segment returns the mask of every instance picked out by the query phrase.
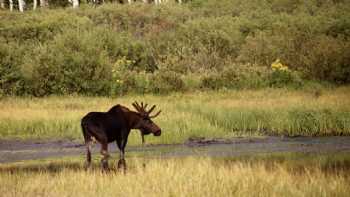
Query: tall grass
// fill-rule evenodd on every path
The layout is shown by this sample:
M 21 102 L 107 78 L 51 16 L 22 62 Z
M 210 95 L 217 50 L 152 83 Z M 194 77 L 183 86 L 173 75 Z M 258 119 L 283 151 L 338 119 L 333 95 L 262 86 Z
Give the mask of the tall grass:
M 128 162 L 128 168 L 126 173 L 112 171 L 108 173 L 102 173 L 98 167 L 89 171 L 85 171 L 81 162 L 76 159 L 50 161 L 38 161 L 27 163 L 0 165 L 0 180 L 1 184 L 0 191 L 1 195 L 9 197 L 20 196 L 30 197 L 35 196 L 108 196 L 348 196 L 350 189 L 350 180 L 345 171 L 337 170 L 329 173 L 323 169 L 321 163 L 314 159 L 311 165 L 300 167 L 277 161 L 267 162 L 262 160 L 254 162 L 238 161 L 219 161 L 206 158 L 160 159 L 152 159 L 130 158 Z
M 85 114 L 91 111 L 106 111 L 112 106 L 118 103 L 128 106 L 132 109 L 131 104 L 135 100 L 157 105 L 164 112 L 154 121 L 163 129 L 162 137 L 145 137 L 149 143 L 180 143 L 191 137 L 224 137 L 255 135 L 288 135 L 293 136 L 298 135 L 313 136 L 336 135 L 349 135 L 350 127 L 350 90 L 348 86 L 335 89 L 322 90 L 316 97 L 313 90 L 296 91 L 280 89 L 269 89 L 253 91 L 203 92 L 175 94 L 164 96 L 142 95 L 117 98 L 97 97 L 78 97 L 74 96 L 68 97 L 24 98 L 11 97 L 0 100 L 0 138 L 41 139 L 56 138 L 66 138 L 82 140 L 80 121 Z M 140 142 L 139 133 L 135 131 L 131 134 L 129 142 L 133 144 Z

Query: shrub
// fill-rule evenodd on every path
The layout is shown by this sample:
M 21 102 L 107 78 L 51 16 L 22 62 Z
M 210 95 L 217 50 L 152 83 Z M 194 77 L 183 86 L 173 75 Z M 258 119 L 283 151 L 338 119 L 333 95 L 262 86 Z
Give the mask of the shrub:
M 24 94 L 24 80 L 21 71 L 21 56 L 23 52 L 20 47 L 16 44 L 3 44 L 1 41 L 0 46 L 0 95 L 13 95 Z
M 142 94 L 147 93 L 164 94 L 177 91 L 181 91 L 185 90 L 185 84 L 183 80 L 179 74 L 175 72 L 171 71 L 157 71 L 153 73 L 148 73 L 144 71 L 139 72 L 127 70 L 119 73 L 118 79 L 115 82 L 113 94 L 137 93 Z
M 123 65 L 124 69 L 139 72 L 144 71 L 149 72 L 153 72 L 156 68 L 153 57 L 151 56 L 144 43 L 133 39 L 126 34 L 122 33 L 119 34 L 108 28 L 94 28 L 96 29 L 74 30 L 70 30 L 56 36 L 52 41 L 48 42 L 44 45 L 35 46 L 24 58 L 23 69 L 25 72 L 27 86 L 30 93 L 39 96 L 54 94 L 70 94 L 75 93 L 89 95 L 108 95 L 119 88 L 113 87 L 112 76 L 112 66 L 114 62 L 125 58 L 130 59 L 131 64 Z M 124 90 L 119 91 L 124 92 Z
M 23 15 L 19 14 L 13 15 L 6 15 L 0 22 L 0 37 L 4 38 L 8 41 L 31 42 L 35 41 L 39 41 L 44 42 L 49 41 L 59 34 L 63 33 L 68 30 L 75 29 L 83 29 L 92 26 L 91 22 L 88 18 L 84 17 L 78 17 L 72 12 L 61 10 L 51 10 L 49 11 L 43 11 L 40 13 L 35 13 Z
M 258 67 L 247 64 L 248 65 L 232 65 L 223 69 L 223 70 L 219 72 L 215 71 L 209 73 L 202 78 L 201 86 L 202 88 L 217 89 L 225 88 L 232 89 L 246 89 L 266 87 L 268 86 L 268 77 L 270 72 L 266 68 L 262 67 Z
M 159 64 L 166 68 L 172 69 L 175 65 L 175 71 L 186 72 L 192 72 L 200 70 L 213 69 L 220 69 L 229 61 L 235 58 L 238 54 L 239 49 L 244 40 L 243 36 L 237 23 L 237 19 L 230 17 L 214 17 L 210 18 L 199 18 L 186 22 L 173 32 L 167 32 L 151 42 L 153 50 L 156 56 L 160 60 Z
M 163 5 L 160 7 L 156 7 L 152 5 L 144 4 L 134 4 L 126 6 L 121 6 L 117 4 L 110 4 L 106 5 L 103 5 L 95 9 L 79 9 L 77 13 L 81 16 L 86 16 L 96 24 L 103 26 L 107 26 L 120 32 L 124 31 L 128 32 L 138 38 L 144 38 L 155 37 L 159 34 L 176 28 L 178 25 L 192 17 L 193 13 L 191 12 L 184 6 L 174 4 L 168 5 Z
M 33 65 L 35 65 L 32 76 L 33 94 L 40 96 L 52 94 L 69 94 L 74 93 L 92 95 L 105 95 L 109 93 L 109 82 L 111 78 L 110 68 L 111 66 L 108 60 L 107 52 L 104 48 L 104 39 L 96 32 L 91 32 L 84 34 L 74 31 L 65 32 L 67 33 L 56 37 L 53 41 L 42 47 L 37 48 L 37 56 L 34 57 Z
M 304 57 L 305 62 L 304 63 L 307 70 L 306 72 L 314 78 L 318 79 L 323 80 L 331 81 L 339 84 L 350 83 L 350 41 L 345 40 L 341 39 L 337 39 L 329 36 L 318 36 L 312 39 L 311 39 L 305 43 L 303 52 L 305 52 Z
M 277 60 L 272 63 L 271 65 L 272 71 L 269 78 L 269 83 L 271 87 L 284 87 L 288 85 L 290 86 L 299 87 L 302 85 L 302 81 L 297 72 L 290 70 L 287 66 L 282 64 L 278 58 Z
M 182 81 L 181 75 L 175 72 L 171 71 L 163 70 L 161 70 L 156 72 L 152 75 L 151 80 L 150 88 L 153 93 L 159 93 L 161 94 L 168 93 L 176 91 L 182 91 L 185 89 L 185 85 L 183 79 Z

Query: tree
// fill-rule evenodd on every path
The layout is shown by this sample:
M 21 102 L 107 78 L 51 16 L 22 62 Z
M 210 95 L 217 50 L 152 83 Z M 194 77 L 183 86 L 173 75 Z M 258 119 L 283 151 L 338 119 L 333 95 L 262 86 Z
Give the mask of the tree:
M 9 0 L 9 5 L 10 11 L 13 11 L 13 0 Z
M 72 0 L 73 4 L 73 8 L 78 8 L 79 6 L 79 0 Z
M 33 10 L 36 10 L 38 2 L 36 1 L 38 0 L 33 0 Z
M 3 9 L 5 9 L 5 4 L 4 0 L 0 0 L 0 7 Z
M 48 6 L 48 2 L 45 0 L 40 0 L 40 7 L 43 8 Z
M 23 12 L 24 10 L 25 5 L 25 1 L 23 0 L 18 0 L 18 7 L 20 12 Z

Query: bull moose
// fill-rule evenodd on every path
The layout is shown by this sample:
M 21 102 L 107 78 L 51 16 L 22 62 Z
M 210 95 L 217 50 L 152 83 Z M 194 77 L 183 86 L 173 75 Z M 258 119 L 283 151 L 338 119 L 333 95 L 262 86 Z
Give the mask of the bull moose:
M 154 105 L 148 110 L 146 110 L 147 104 L 140 103 L 142 104 L 140 105 L 136 102 L 132 103 L 132 105 L 136 110 L 136 112 L 130 110 L 126 107 L 118 104 L 114 106 L 106 112 L 90 112 L 82 118 L 81 123 L 82 130 L 87 150 L 87 165 L 91 166 L 91 147 L 92 139 L 95 138 L 101 145 L 101 153 L 102 155 L 101 164 L 104 170 L 108 168 L 108 160 L 109 156 L 108 151 L 108 144 L 115 141 L 120 151 L 120 158 L 119 162 L 125 163 L 124 157 L 125 151 L 125 147 L 127 143 L 128 137 L 131 129 L 139 129 L 142 135 L 152 134 L 155 136 L 161 136 L 161 130 L 151 119 L 156 117 L 162 112 L 159 111 L 153 115 L 150 115 L 156 106 Z

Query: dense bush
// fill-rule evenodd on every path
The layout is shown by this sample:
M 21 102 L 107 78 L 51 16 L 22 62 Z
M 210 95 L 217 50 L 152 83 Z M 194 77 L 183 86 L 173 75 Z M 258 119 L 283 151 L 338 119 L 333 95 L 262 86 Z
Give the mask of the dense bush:
M 0 43 L 0 96 L 3 95 L 15 95 L 20 94 L 23 88 L 23 77 L 21 74 L 21 55 L 20 57 L 21 52 L 19 51 L 18 50 L 18 45 L 13 44 L 11 45 Z
M 239 29 L 236 19 L 229 17 L 220 17 L 216 18 L 202 18 L 194 19 L 183 24 L 173 32 L 166 33 L 153 41 L 153 48 L 159 58 L 159 63 L 170 68 L 167 69 L 183 72 L 195 72 L 199 70 L 222 69 L 228 61 L 234 59 L 238 55 L 239 49 L 244 40 L 243 36 Z
M 87 6 L 75 10 L 69 9 L 43 10 L 21 14 L 0 11 L 0 95 L 31 95 L 40 96 L 54 94 L 116 95 L 130 92 L 141 93 L 164 93 L 202 88 L 216 89 L 227 88 L 253 88 L 295 86 L 300 87 L 303 80 L 322 81 L 339 84 L 350 83 L 350 4 L 346 1 L 335 1 L 251 0 L 247 1 L 237 0 L 192 0 L 181 5 L 175 4 L 166 4 L 159 6 L 137 3 L 130 5 L 109 4 L 94 8 Z M 277 58 L 290 68 L 288 72 L 271 70 L 270 66 Z
M 216 89 L 226 88 L 229 89 L 243 89 L 260 88 L 269 86 L 269 76 L 271 75 L 271 71 L 265 67 L 260 67 L 249 65 L 232 65 L 225 68 L 219 72 L 212 72 L 208 73 L 202 77 L 201 84 L 201 88 Z
M 181 77 L 181 75 L 175 72 L 171 71 L 164 71 L 160 70 L 153 74 L 151 80 L 151 91 L 154 93 L 167 93 L 175 91 L 181 91 L 185 89 L 185 85 Z
M 120 77 L 117 77 L 113 82 L 112 90 L 111 94 L 113 95 L 124 94 L 129 92 L 136 93 L 148 93 L 163 94 L 178 91 L 182 91 L 186 89 L 185 83 L 181 77 L 181 75 L 173 71 L 169 71 L 165 70 L 166 71 L 157 71 L 153 73 L 139 72 L 131 71 L 127 71 L 120 73 Z
M 50 94 L 72 94 L 70 93 L 90 94 L 94 95 L 107 93 L 111 76 L 110 72 L 110 65 L 108 61 L 107 51 L 104 48 L 104 41 L 103 36 L 93 33 L 82 35 L 78 32 L 73 31 L 69 31 L 61 35 L 57 36 L 54 40 L 43 47 L 39 47 L 31 63 L 34 65 L 31 78 L 33 87 L 33 93 L 40 96 Z
M 78 17 L 75 13 L 68 11 L 56 10 L 52 10 L 48 11 L 42 11 L 38 13 L 29 13 L 24 16 L 17 14 L 0 13 L 2 17 L 0 24 L 0 37 L 7 41 L 11 41 L 28 42 L 32 43 L 38 41 L 43 43 L 53 39 L 55 35 L 61 34 L 68 30 L 79 29 L 93 25 L 93 23 L 86 17 Z

